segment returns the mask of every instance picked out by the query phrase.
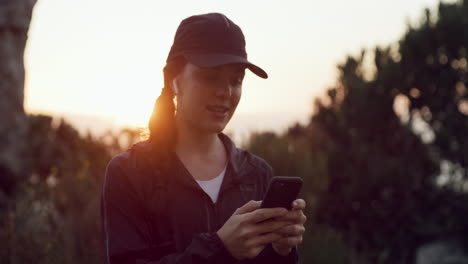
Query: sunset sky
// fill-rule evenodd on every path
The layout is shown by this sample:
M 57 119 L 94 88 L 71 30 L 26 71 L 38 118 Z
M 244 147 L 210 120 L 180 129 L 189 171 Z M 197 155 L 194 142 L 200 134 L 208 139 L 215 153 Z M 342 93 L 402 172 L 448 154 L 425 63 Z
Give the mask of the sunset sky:
M 160 93 L 162 85 L 162 70 L 177 27 L 181 20 L 191 15 L 212 12 L 222 12 L 241 27 L 246 37 L 249 60 L 265 69 L 270 75 L 269 79 L 263 80 L 248 72 L 244 82 L 242 99 L 236 114 L 226 130 L 241 134 L 246 131 L 271 129 L 279 131 L 296 121 L 305 122 L 311 114 L 313 99 L 334 83 L 336 78 L 336 64 L 343 61 L 347 54 L 356 54 L 364 47 L 370 48 L 376 45 L 394 43 L 406 30 L 408 22 L 415 23 L 422 17 L 424 7 L 435 8 L 438 2 L 434 0 L 396 0 L 262 1 L 167 1 L 145 0 L 126 1 L 112 0 L 38 0 L 34 10 L 25 56 L 26 72 L 25 104 L 26 112 L 76 116 L 93 129 L 99 129 L 110 124 L 136 126 L 145 126 L 151 113 L 154 101 Z

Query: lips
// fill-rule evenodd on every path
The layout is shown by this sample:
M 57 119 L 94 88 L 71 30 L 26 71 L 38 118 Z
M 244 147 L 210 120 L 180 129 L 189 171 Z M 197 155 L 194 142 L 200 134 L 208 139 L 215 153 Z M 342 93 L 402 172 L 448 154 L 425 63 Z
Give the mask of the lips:
M 218 112 L 221 113 L 229 111 L 229 108 L 224 106 L 206 106 L 207 110 L 214 112 Z
M 207 110 L 212 113 L 216 116 L 219 117 L 223 117 L 227 116 L 228 112 L 229 112 L 230 108 L 225 106 L 219 105 L 210 105 L 206 107 Z

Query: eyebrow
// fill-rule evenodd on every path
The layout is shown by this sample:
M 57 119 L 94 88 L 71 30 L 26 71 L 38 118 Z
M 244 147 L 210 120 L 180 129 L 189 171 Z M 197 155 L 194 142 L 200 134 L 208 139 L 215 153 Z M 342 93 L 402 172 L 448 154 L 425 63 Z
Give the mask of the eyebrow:
M 197 69 L 196 67 L 196 72 L 204 72 L 208 73 L 211 72 L 216 71 L 216 67 L 212 68 L 204 67 L 198 67 Z

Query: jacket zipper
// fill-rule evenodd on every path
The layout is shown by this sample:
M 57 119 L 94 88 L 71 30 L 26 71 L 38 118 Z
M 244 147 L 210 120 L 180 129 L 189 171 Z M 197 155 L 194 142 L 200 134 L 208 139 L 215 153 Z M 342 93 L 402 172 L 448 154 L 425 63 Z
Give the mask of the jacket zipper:
M 217 204 L 221 201 L 223 194 L 227 191 L 233 188 L 235 186 L 229 186 L 229 187 L 225 189 L 221 189 L 222 186 L 220 186 L 217 202 L 213 204 L 213 202 L 209 196 L 203 190 L 203 192 L 205 199 L 204 198 L 205 209 L 207 216 L 207 229 L 210 234 L 213 230 L 215 228 L 219 225 L 218 208 Z
M 210 206 L 209 203 L 206 202 L 206 197 L 205 199 L 205 206 L 207 217 L 207 229 L 210 234 L 211 232 L 211 214 L 209 206 Z

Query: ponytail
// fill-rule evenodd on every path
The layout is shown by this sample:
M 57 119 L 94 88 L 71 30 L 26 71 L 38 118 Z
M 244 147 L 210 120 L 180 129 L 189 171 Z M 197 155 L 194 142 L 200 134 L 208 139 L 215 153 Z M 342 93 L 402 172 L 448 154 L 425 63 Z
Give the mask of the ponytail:
M 174 77 L 178 75 L 187 61 L 182 56 L 166 64 L 163 71 L 164 77 L 164 86 L 159 97 L 156 99 L 151 117 L 148 124 L 150 149 L 152 154 L 160 157 L 174 150 L 177 132 L 175 122 L 175 113 L 176 109 L 174 101 L 174 97 L 175 95 L 170 84 Z

